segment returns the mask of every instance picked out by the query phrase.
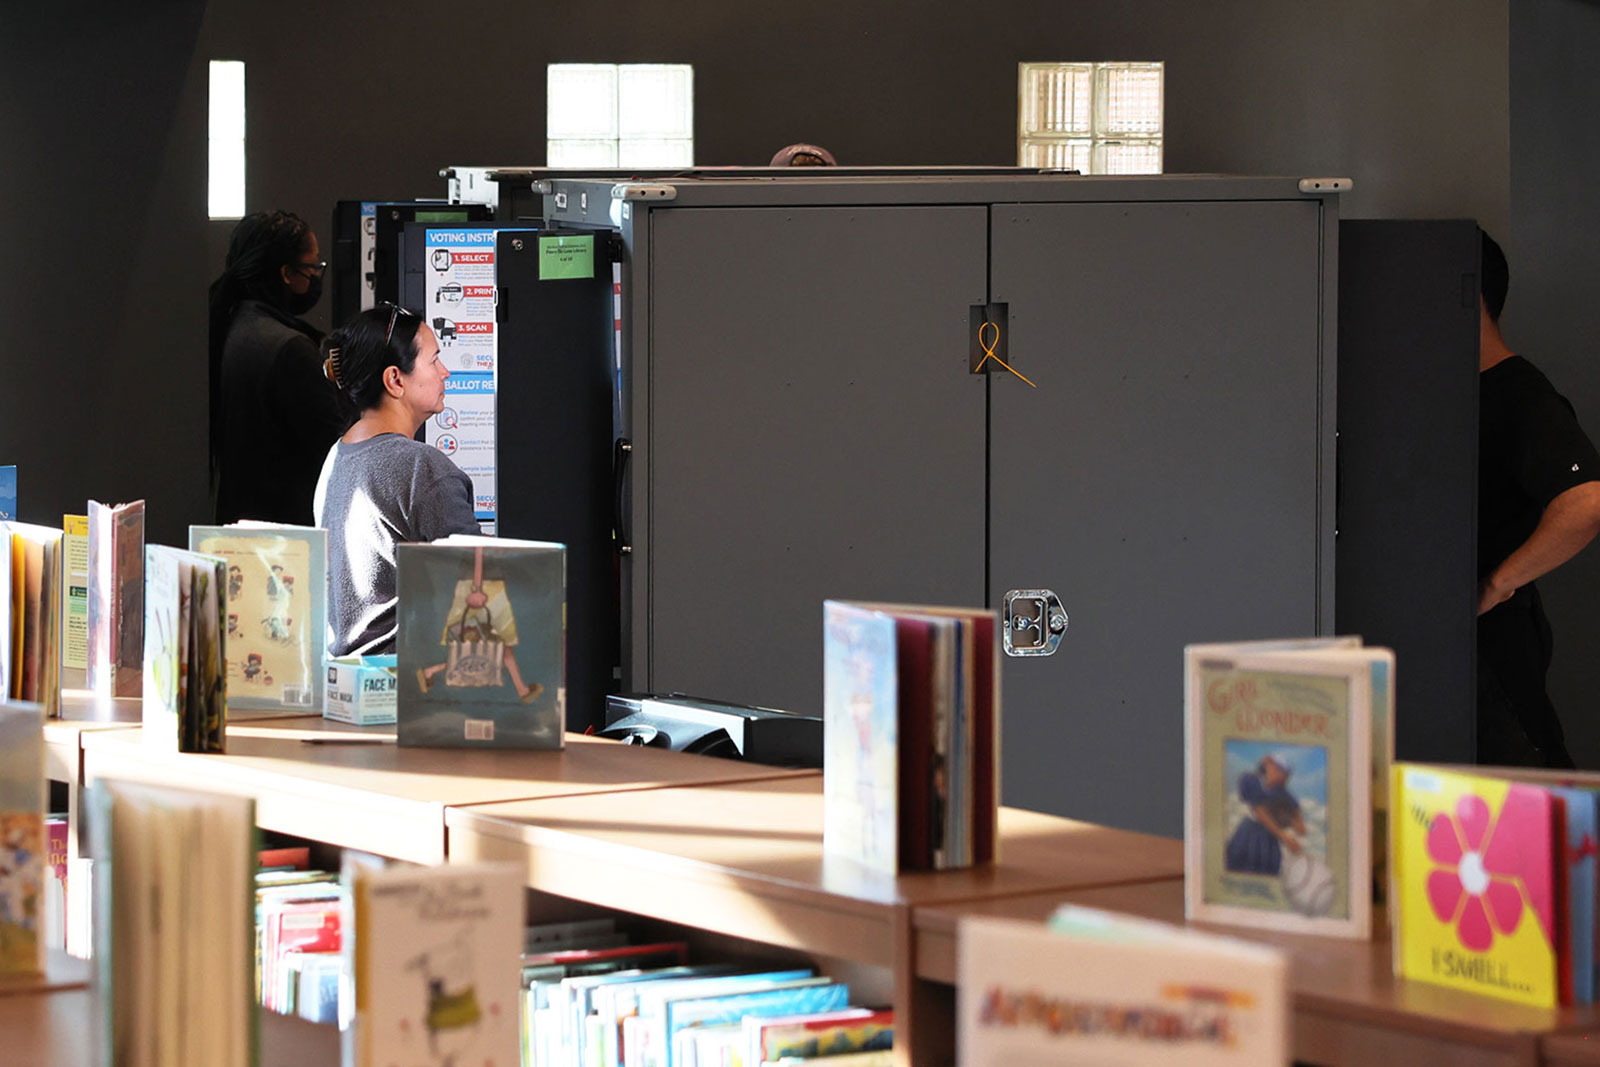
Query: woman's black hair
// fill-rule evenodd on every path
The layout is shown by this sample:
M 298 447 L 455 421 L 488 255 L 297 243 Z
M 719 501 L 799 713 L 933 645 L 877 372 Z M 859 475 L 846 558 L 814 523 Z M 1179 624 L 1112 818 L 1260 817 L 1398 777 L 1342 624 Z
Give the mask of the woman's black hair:
M 394 366 L 409 376 L 414 370 L 417 354 L 417 336 L 423 323 L 421 315 L 390 305 L 381 305 L 360 313 L 324 341 L 324 354 L 335 382 L 361 412 L 377 406 L 384 394 L 383 375 L 387 367 Z
M 227 333 L 240 303 L 251 298 L 281 309 L 287 307 L 288 293 L 279 268 L 300 261 L 312 232 L 310 226 L 295 214 L 283 212 L 255 213 L 242 218 L 232 231 L 223 271 L 209 288 L 209 381 L 212 476 L 215 484 L 222 429 L 221 364 Z

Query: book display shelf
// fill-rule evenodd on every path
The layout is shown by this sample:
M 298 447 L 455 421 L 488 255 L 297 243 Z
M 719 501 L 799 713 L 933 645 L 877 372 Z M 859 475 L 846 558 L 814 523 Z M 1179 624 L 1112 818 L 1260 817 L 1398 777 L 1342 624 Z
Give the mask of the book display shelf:
M 908 1067 L 954 1063 L 955 931 L 968 914 L 1044 920 L 1059 903 L 1069 902 L 1182 923 L 1182 842 L 1010 808 L 1001 811 L 999 862 L 989 867 L 883 876 L 823 855 L 822 775 L 649 749 L 570 734 L 563 752 L 495 752 L 398 748 L 391 727 L 352 727 L 313 717 L 261 719 L 230 724 L 227 755 L 181 754 L 146 742 L 124 708 L 96 708 L 75 699 L 47 729 L 50 776 L 75 783 L 111 776 L 250 795 L 263 828 L 419 863 L 507 861 L 522 868 L 535 920 L 580 907 L 619 910 L 750 952 L 793 952 L 852 964 L 866 975 L 861 987 L 897 1010 L 897 1062 Z M 1592 1007 L 1543 1011 L 1392 978 L 1387 940 L 1346 941 L 1217 927 L 1226 933 L 1283 947 L 1291 954 L 1296 1059 L 1308 1063 L 1600 1064 L 1600 1012 Z M 75 1064 L 93 1014 L 81 971 L 56 992 L 1 991 L 0 1031 L 44 1051 L 26 1062 Z M 338 1036 L 329 1028 L 264 1014 L 263 1063 L 336 1064 Z

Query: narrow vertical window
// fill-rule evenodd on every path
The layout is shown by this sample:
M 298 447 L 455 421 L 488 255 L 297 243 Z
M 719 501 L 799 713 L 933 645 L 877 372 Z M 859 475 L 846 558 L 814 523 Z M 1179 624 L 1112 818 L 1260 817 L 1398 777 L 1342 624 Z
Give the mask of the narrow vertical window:
M 211 219 L 238 219 L 245 215 L 245 64 L 239 61 L 211 61 L 209 65 L 209 115 L 208 214 Z
M 1161 173 L 1163 166 L 1164 108 L 1164 65 L 1158 62 L 1120 63 L 1019 63 L 1018 145 L 1020 165 L 1078 170 L 1082 173 L 1103 174 Z

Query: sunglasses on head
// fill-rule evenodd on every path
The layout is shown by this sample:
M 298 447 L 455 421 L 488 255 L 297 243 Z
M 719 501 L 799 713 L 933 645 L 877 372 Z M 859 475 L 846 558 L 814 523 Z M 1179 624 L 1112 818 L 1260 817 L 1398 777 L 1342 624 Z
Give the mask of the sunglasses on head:
M 385 336 L 385 344 L 390 343 L 398 317 L 403 314 L 408 317 L 418 317 L 415 313 L 396 304 L 389 303 L 379 306 L 388 306 L 391 312 Z

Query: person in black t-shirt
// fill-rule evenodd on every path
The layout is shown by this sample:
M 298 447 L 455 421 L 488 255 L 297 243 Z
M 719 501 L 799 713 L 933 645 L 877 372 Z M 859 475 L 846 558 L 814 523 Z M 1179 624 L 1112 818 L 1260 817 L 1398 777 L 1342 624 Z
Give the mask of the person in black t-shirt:
M 323 373 L 319 331 L 301 319 L 319 300 L 326 263 L 320 262 L 317 238 L 305 221 L 285 211 L 247 215 L 233 230 L 223 273 L 210 288 L 210 415 L 213 501 L 217 523 L 251 519 L 306 525 L 312 523 L 312 497 L 323 460 L 334 441 L 354 422 L 357 412 Z
M 1480 763 L 1574 767 L 1559 718 L 1546 690 L 1546 673 L 1551 659 L 1551 630 L 1533 582 L 1579 553 L 1600 531 L 1600 456 L 1579 425 L 1573 407 L 1535 366 L 1509 349 L 1497 325 L 1508 288 L 1508 266 L 1499 245 L 1484 232 L 1481 275 L 1480 346 L 1478 685 L 1478 753 Z

